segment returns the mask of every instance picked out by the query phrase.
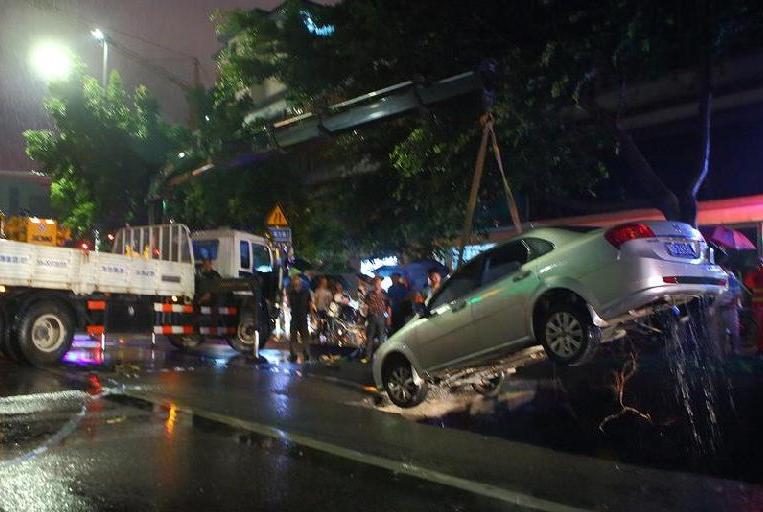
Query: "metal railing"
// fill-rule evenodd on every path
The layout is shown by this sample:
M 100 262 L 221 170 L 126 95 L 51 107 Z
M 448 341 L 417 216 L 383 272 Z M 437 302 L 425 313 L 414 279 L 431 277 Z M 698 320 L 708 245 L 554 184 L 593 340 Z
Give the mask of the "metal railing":
M 130 226 L 120 229 L 115 238 L 111 253 L 168 261 L 187 263 L 193 263 L 190 229 L 182 224 L 163 224 L 161 225 L 137 226 Z

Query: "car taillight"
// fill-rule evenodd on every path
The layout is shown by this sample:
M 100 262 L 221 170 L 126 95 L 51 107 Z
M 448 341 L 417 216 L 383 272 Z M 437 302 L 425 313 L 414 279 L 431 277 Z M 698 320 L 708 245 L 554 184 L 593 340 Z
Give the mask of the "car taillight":
M 608 242 L 618 249 L 625 243 L 631 240 L 656 237 L 653 231 L 648 225 L 637 223 L 632 223 L 630 224 L 624 224 L 614 227 L 607 231 L 604 235 Z

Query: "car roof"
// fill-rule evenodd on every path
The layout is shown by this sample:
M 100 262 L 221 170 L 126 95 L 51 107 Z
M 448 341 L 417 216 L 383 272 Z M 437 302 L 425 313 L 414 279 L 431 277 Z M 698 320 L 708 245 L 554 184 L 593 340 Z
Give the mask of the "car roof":
M 602 228 L 581 226 L 561 227 L 539 226 L 541 227 L 532 228 L 505 241 L 497 245 L 497 247 L 525 238 L 538 238 L 549 241 L 556 246 L 564 245 L 588 236 L 592 232 L 600 230 Z
M 496 244 L 495 246 L 476 255 L 463 263 L 465 265 L 478 259 L 483 258 L 497 249 L 515 241 L 528 238 L 537 238 L 545 240 L 551 243 L 556 247 L 562 246 L 585 237 L 592 233 L 602 229 L 595 227 L 581 227 L 573 226 L 571 230 L 566 227 L 550 227 L 543 226 L 529 229 L 509 239 Z

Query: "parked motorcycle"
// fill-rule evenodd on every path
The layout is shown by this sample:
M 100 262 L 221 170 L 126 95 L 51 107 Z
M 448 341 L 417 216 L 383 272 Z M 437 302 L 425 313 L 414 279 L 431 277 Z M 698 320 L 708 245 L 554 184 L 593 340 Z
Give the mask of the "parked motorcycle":
M 365 336 L 364 319 L 361 315 L 359 309 L 352 304 L 341 304 L 333 301 L 328 310 L 318 322 L 318 340 L 322 343 L 343 347 L 359 348 L 365 345 Z

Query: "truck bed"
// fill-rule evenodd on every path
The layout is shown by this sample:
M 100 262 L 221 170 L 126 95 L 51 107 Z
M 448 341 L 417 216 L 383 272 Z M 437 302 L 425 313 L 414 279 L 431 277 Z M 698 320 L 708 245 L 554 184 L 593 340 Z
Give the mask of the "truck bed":
M 48 247 L 0 239 L 0 285 L 7 287 L 29 287 L 71 291 L 76 294 L 109 293 L 119 293 L 140 295 L 183 296 L 194 296 L 194 264 L 125 255 L 66 248 Z

